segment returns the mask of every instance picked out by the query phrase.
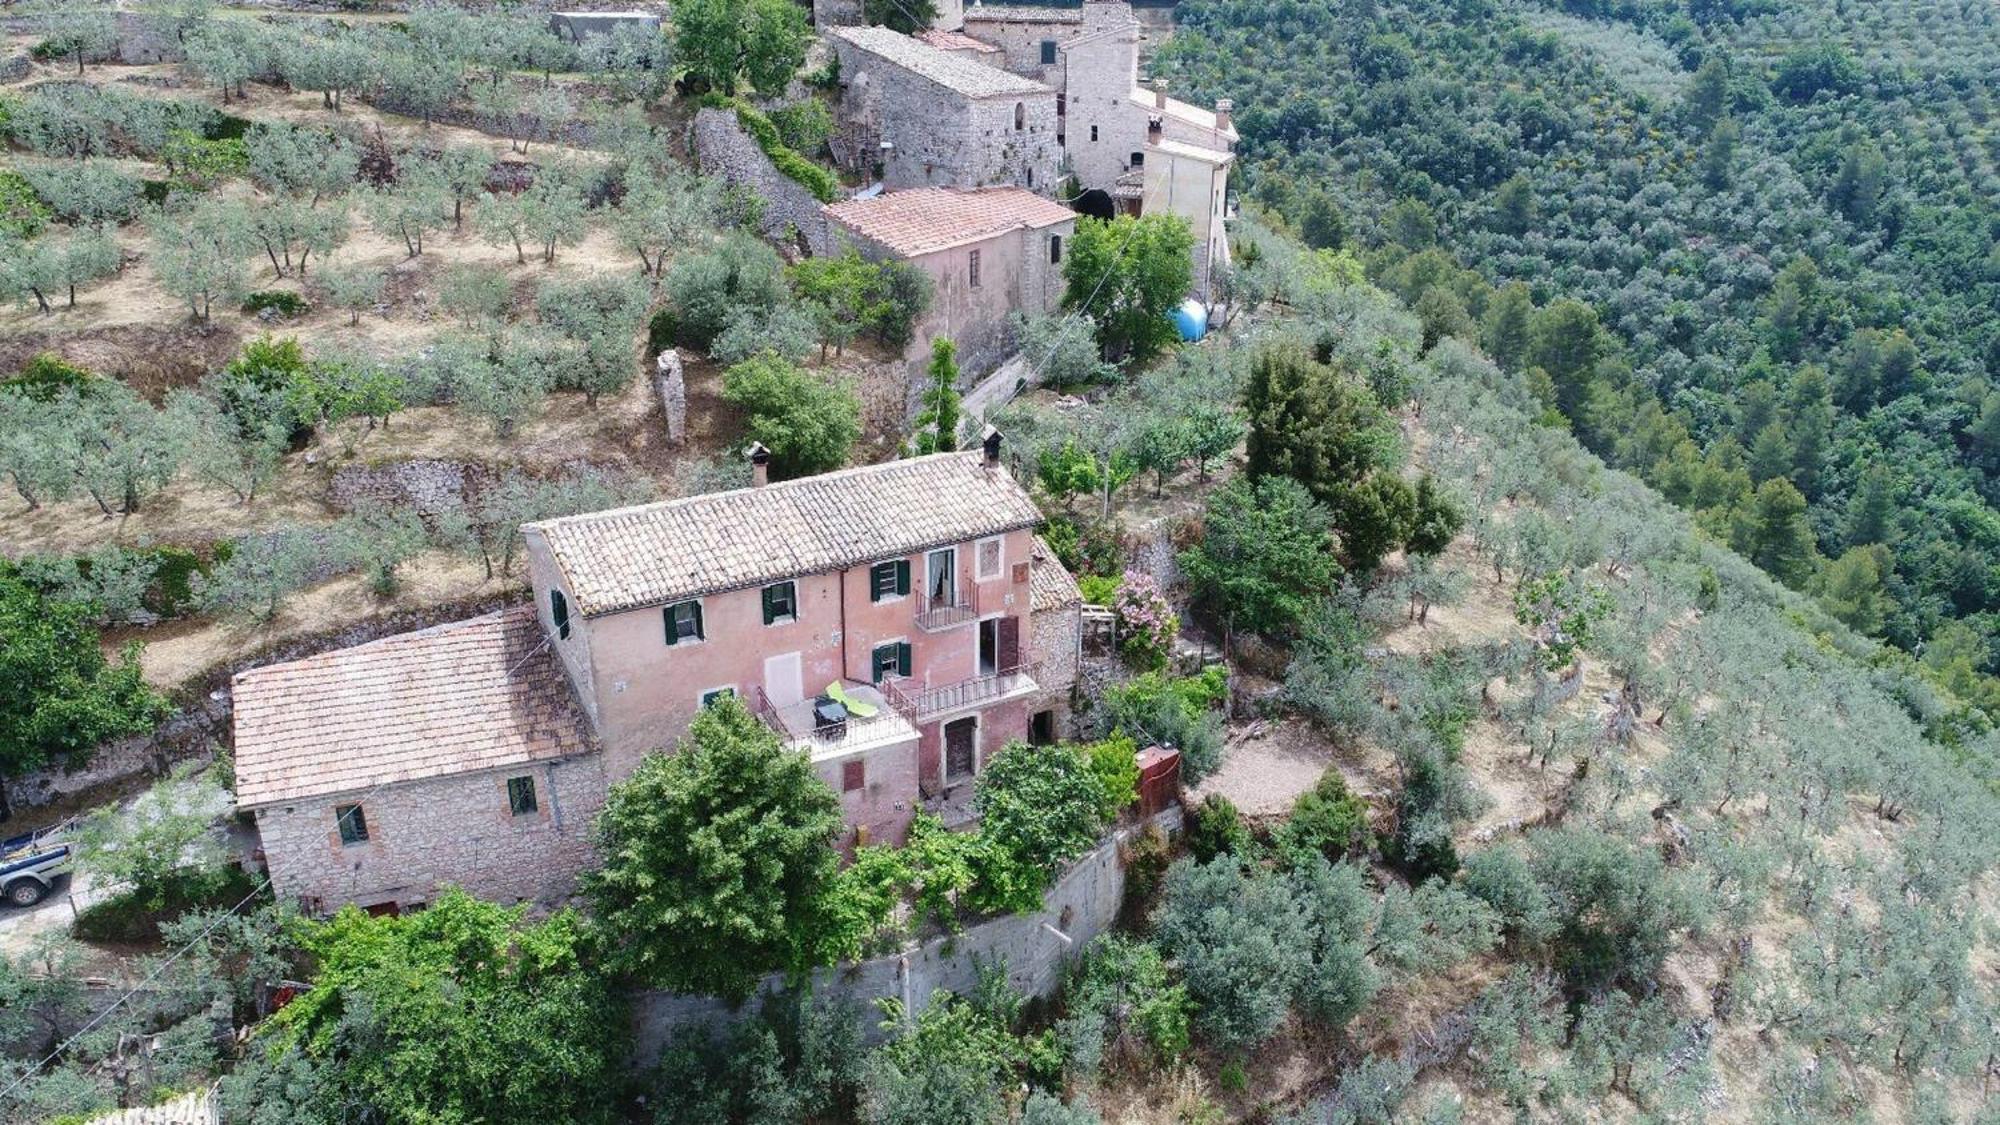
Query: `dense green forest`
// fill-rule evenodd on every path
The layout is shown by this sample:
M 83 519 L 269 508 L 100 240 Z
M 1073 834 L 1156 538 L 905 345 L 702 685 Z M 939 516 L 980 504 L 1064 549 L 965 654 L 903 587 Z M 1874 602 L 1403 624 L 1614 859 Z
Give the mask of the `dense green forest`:
M 1553 424 L 1567 423 L 1589 447 L 1696 513 L 1698 525 L 1795 588 L 1815 592 L 1847 624 L 1913 652 L 1960 701 L 1990 712 L 2000 695 L 1988 677 L 2000 667 L 2000 263 L 2000 138 L 1992 124 L 2000 89 L 2000 14 L 1990 3 L 1913 0 L 1573 0 L 1549 7 L 1478 0 L 1188 0 L 1154 71 L 1196 100 L 1231 95 L 1239 108 L 1245 198 L 1316 246 L 1354 248 L 1375 280 L 1417 306 L 1427 342 L 1460 334 L 1533 382 Z

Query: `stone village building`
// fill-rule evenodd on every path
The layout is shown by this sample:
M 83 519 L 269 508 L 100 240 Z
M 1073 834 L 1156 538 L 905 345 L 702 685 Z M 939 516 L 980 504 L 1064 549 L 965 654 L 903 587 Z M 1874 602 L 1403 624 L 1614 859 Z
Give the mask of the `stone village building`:
M 1065 176 L 1074 177 L 1077 195 L 1069 201 L 1079 212 L 1107 219 L 1115 214 L 1173 213 L 1188 220 L 1195 239 L 1195 291 L 1206 298 L 1230 254 L 1225 227 L 1229 170 L 1238 136 L 1227 100 L 1210 110 L 1168 97 L 1162 87 L 1147 88 L 1137 79 L 1141 25 L 1125 0 L 1092 0 L 1072 9 L 1003 4 L 941 5 L 935 26 L 912 38 L 881 27 L 836 27 L 827 31 L 839 58 L 845 138 L 850 160 L 865 166 L 879 158 L 882 184 L 890 193 L 918 186 L 981 187 L 1005 182 L 1053 196 Z M 840 16 L 823 9 L 822 20 Z
M 966 371 L 985 372 L 1003 361 L 1012 341 L 1011 314 L 1045 314 L 1058 309 L 1064 290 L 1062 262 L 1078 216 L 1067 207 L 1018 187 L 975 189 L 923 188 L 837 202 L 822 207 L 832 244 L 852 247 L 871 260 L 894 258 L 910 262 L 932 277 L 933 293 L 929 309 L 916 328 L 906 355 L 917 368 L 927 360 L 933 339 L 944 335 L 957 342 L 959 366 Z
M 444 881 L 500 901 L 560 902 L 592 861 L 589 828 L 611 785 L 631 774 L 648 752 L 671 748 L 698 710 L 729 694 L 742 700 L 839 793 L 849 829 L 842 846 L 900 839 L 918 810 L 930 809 L 955 825 L 969 818 L 970 781 L 1011 741 L 1049 742 L 1065 734 L 1078 659 L 1081 598 L 1075 583 L 1033 533 L 1040 512 L 1000 463 L 997 432 L 977 452 L 930 455 L 769 485 L 758 463 L 753 487 L 530 524 L 523 529 L 534 604 L 241 673 L 233 684 L 238 809 L 254 817 L 276 894 L 322 911 L 350 902 L 385 911 L 423 904 Z

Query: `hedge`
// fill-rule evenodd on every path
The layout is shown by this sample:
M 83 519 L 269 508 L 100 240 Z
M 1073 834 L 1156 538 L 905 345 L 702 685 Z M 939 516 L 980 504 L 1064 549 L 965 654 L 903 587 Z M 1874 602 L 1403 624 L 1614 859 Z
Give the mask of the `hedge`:
M 833 202 L 838 196 L 838 182 L 832 173 L 785 145 L 775 124 L 763 113 L 739 101 L 731 105 L 742 128 L 756 140 L 762 150 L 782 173 L 802 185 L 821 203 Z

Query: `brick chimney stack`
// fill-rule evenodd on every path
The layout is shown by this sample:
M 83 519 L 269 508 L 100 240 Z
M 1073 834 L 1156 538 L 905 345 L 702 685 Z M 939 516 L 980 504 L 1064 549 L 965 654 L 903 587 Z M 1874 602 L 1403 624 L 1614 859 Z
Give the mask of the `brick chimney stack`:
M 1216 104 L 1216 127 L 1219 132 L 1227 132 L 1232 127 L 1233 101 L 1229 99 L 1219 99 Z
M 997 428 L 989 424 L 983 430 L 981 436 L 982 464 L 990 471 L 995 470 L 999 467 L 1001 459 L 1002 435 Z
M 1165 82 L 1157 79 L 1154 84 L 1154 96 L 1155 108 L 1164 110 L 1167 106 L 1168 97 Z
M 752 475 L 752 487 L 761 488 L 767 485 L 769 480 L 769 463 L 771 456 L 770 451 L 761 443 L 753 442 L 748 452 Z

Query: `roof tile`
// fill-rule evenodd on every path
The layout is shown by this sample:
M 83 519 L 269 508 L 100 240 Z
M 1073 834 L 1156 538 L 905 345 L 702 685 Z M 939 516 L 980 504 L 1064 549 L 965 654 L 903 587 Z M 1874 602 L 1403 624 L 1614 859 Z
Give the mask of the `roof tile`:
M 933 454 L 751 488 L 557 519 L 526 526 L 546 539 L 572 605 L 581 616 L 597 616 L 914 554 L 922 550 L 1034 525 L 1042 516 L 1030 498 L 1006 471 L 985 469 L 980 451 Z
M 1019 187 L 1001 186 L 973 189 L 934 187 L 913 189 L 823 205 L 824 214 L 842 226 L 903 256 L 914 256 L 993 237 L 1011 230 L 1042 228 L 1077 219 L 1077 213 L 1056 202 Z
M 1054 94 L 1052 87 L 996 67 L 943 50 L 886 27 L 846 27 L 833 29 L 831 34 L 847 43 L 969 98 Z

